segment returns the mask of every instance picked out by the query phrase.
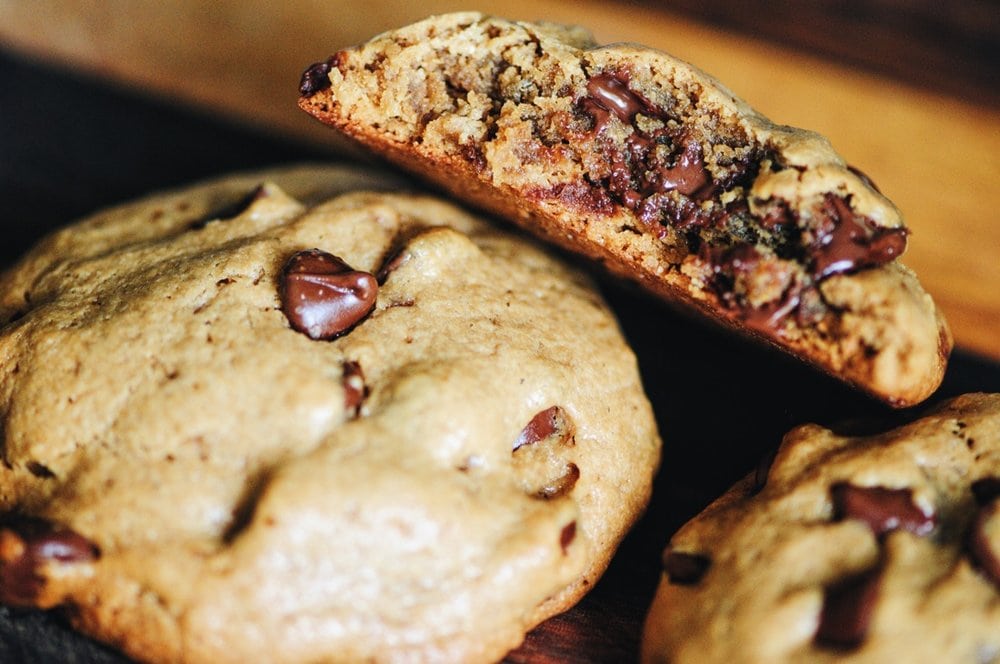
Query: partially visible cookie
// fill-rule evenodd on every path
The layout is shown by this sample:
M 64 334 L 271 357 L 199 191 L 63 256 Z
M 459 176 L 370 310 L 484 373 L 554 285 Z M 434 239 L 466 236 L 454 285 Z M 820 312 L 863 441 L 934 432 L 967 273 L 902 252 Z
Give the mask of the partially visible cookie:
M 934 662 L 1000 662 L 1000 394 L 970 394 L 951 400 L 912 424 L 876 436 L 851 438 L 809 424 L 787 434 L 772 464 L 738 484 L 674 535 L 664 555 L 664 575 L 646 622 L 642 650 L 644 662 Z
M 898 262 L 909 236 L 899 212 L 865 175 L 847 165 L 823 136 L 771 123 L 707 74 L 662 52 L 627 43 L 598 47 L 584 30 L 512 21 L 472 13 L 441 15 L 376 37 L 366 44 L 343 50 L 309 68 L 302 78 L 300 106 L 318 119 L 396 163 L 440 185 L 459 198 L 499 214 L 568 249 L 583 254 L 669 300 L 793 354 L 896 406 L 918 403 L 934 391 L 942 377 L 952 341 L 942 317 L 911 271 Z
M 426 195 L 352 190 L 359 187 L 398 188 L 393 180 L 344 168 L 311 167 L 236 176 L 149 198 L 95 215 L 50 237 L 0 277 L 0 601 L 17 607 L 65 607 L 75 626 L 145 662 L 494 661 L 520 643 L 526 630 L 576 601 L 594 582 L 649 497 L 660 444 L 634 359 L 608 310 L 587 279 L 522 238 L 502 232 L 448 203 Z

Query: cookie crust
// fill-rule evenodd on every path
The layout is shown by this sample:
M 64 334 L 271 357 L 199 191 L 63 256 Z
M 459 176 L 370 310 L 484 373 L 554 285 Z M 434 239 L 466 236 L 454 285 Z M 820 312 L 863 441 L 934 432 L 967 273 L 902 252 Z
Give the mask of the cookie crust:
M 7 604 L 66 608 L 78 628 L 148 662 L 493 661 L 517 645 L 531 626 L 574 603 L 604 570 L 620 538 L 647 502 L 660 444 L 633 357 L 612 316 L 585 277 L 529 243 L 432 196 L 401 193 L 398 180 L 349 168 L 314 166 L 235 176 L 103 211 L 50 237 L 0 278 L 0 429 L 4 441 L 0 475 L 0 593 Z M 333 340 L 316 340 L 291 325 L 280 291 L 290 257 L 317 247 L 380 282 L 374 309 Z M 559 408 L 551 426 L 529 428 L 539 413 Z

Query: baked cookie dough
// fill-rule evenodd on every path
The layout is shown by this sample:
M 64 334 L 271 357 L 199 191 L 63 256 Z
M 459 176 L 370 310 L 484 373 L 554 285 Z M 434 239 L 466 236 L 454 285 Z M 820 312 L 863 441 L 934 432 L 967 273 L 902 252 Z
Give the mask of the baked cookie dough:
M 813 424 L 797 428 L 785 437 L 771 465 L 746 478 L 674 534 L 664 555 L 664 574 L 645 625 L 642 662 L 658 662 L 956 662 L 983 663 L 1000 661 L 1000 394 L 971 394 L 952 399 L 917 421 L 884 434 L 867 437 L 843 437 Z
M 929 396 L 940 383 L 952 342 L 943 318 L 912 272 L 898 262 L 910 235 L 897 209 L 864 174 L 848 166 L 822 135 L 769 122 L 709 75 L 662 52 L 632 44 L 596 45 L 585 30 L 543 24 L 513 22 L 476 13 L 436 16 L 342 50 L 304 71 L 299 106 L 315 117 L 377 153 L 439 185 L 457 197 L 512 220 L 544 238 L 589 257 L 668 300 L 784 350 L 896 406 L 914 404 Z
M 519 644 L 529 628 L 573 603 L 591 587 L 649 496 L 660 443 L 632 354 L 606 306 L 586 278 L 533 245 L 434 197 L 402 193 L 393 181 L 345 168 L 316 166 L 236 176 L 157 196 L 94 215 L 49 237 L 0 277 L 0 601 L 17 607 L 64 607 L 76 627 L 140 660 L 152 662 L 494 661 Z

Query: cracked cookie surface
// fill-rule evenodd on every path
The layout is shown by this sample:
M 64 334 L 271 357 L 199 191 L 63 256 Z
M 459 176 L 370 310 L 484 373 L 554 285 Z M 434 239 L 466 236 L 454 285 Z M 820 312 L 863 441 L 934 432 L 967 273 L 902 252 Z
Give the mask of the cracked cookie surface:
M 399 192 L 399 183 L 352 168 L 306 167 L 235 176 L 116 207 L 56 232 L 0 277 L 0 601 L 16 606 L 65 607 L 77 628 L 150 662 L 493 661 L 520 643 L 526 630 L 573 603 L 592 585 L 648 498 L 660 444 L 634 361 L 614 319 L 587 279 L 533 245 L 434 197 Z
M 1000 661 L 1000 394 L 967 394 L 941 404 L 924 417 L 897 429 L 873 436 L 842 436 L 815 425 L 804 425 L 786 435 L 772 463 L 742 481 L 676 532 L 664 553 L 664 574 L 644 627 L 643 662 L 967 662 L 976 664 Z
M 863 173 L 848 166 L 821 135 L 769 122 L 709 75 L 662 52 L 630 44 L 597 45 L 583 29 L 510 21 L 473 12 L 434 17 L 378 36 L 367 43 L 342 50 L 309 68 L 302 78 L 300 106 L 315 117 L 390 160 L 436 183 L 457 197 L 498 214 L 563 247 L 585 255 L 668 300 L 784 350 L 896 406 L 918 403 L 940 383 L 952 341 L 943 319 L 910 270 L 898 263 L 909 237 L 899 212 Z

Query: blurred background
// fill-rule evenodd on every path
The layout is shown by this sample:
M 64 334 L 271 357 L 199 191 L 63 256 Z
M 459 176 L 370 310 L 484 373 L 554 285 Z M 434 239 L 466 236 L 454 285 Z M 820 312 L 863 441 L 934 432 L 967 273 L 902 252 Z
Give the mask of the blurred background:
M 541 0 L 432 0 L 425 2 L 298 0 L 278 3 L 261 0 L 0 0 L 0 186 L 22 196 L 34 175 L 30 165 L 49 173 L 63 151 L 78 143 L 94 122 L 114 123 L 115 117 L 62 100 L 58 90 L 43 90 L 39 71 L 65 72 L 205 116 L 322 154 L 343 154 L 347 148 L 295 106 L 301 70 L 342 47 L 437 12 L 476 9 L 517 19 L 578 23 L 591 29 L 600 42 L 636 41 L 668 51 L 708 71 L 776 122 L 814 129 L 828 136 L 847 161 L 870 175 L 885 194 L 900 207 L 913 232 L 906 260 L 948 314 L 960 346 L 1000 360 L 1000 224 L 995 224 L 1000 195 L 1000 0 L 634 0 L 629 2 Z M 120 172 L 105 185 L 110 195 L 140 193 L 119 185 L 129 174 Z M 157 130 L 122 117 L 137 136 Z M 11 245 L 4 257 L 11 258 L 21 248 Z M 65 208 L 66 216 L 88 210 Z M 49 105 L 48 116 L 33 110 Z

